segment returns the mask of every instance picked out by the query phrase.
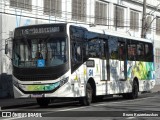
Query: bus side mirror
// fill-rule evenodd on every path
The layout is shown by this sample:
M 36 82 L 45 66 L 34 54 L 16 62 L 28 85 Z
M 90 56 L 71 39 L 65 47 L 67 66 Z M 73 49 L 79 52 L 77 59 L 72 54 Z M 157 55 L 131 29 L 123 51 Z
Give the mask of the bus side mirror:
M 8 43 L 6 43 L 5 46 L 5 54 L 8 54 Z

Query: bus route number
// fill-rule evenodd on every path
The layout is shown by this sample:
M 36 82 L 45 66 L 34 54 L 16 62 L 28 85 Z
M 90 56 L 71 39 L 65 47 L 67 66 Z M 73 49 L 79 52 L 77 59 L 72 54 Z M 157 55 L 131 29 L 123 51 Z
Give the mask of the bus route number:
M 93 76 L 93 69 L 89 69 L 89 76 Z

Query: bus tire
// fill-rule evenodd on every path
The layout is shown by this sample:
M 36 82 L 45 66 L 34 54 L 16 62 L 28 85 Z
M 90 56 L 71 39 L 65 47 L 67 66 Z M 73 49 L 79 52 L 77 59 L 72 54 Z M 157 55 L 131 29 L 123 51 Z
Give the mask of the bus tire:
M 93 102 L 102 102 L 104 97 L 105 96 L 95 96 L 94 95 Z
M 42 107 L 47 107 L 50 102 L 50 99 L 48 98 L 38 98 L 36 99 L 39 106 Z
M 129 93 L 125 93 L 122 95 L 124 99 L 129 99 Z
M 129 96 L 131 98 L 129 99 L 134 99 L 138 98 L 138 86 L 137 82 L 134 81 L 133 84 L 132 91 Z
M 88 106 L 91 104 L 92 100 L 93 90 L 90 84 L 91 83 L 87 83 L 86 88 L 86 96 L 80 99 L 80 101 L 79 101 L 81 105 Z

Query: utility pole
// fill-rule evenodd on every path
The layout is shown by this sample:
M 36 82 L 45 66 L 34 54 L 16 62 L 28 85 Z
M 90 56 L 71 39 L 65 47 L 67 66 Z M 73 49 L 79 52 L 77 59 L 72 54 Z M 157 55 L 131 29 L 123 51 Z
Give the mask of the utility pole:
M 142 25 L 141 38 L 145 38 L 146 32 L 146 26 L 147 28 L 146 23 L 146 0 L 143 0 L 143 10 L 142 21 Z

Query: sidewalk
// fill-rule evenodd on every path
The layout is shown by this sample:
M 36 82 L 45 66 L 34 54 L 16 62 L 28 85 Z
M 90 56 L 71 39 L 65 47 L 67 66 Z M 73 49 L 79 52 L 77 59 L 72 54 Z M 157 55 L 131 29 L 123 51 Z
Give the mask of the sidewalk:
M 17 99 L 12 98 L 8 99 L 0 99 L 0 110 L 3 109 L 1 110 L 6 109 L 20 107 L 25 107 L 31 105 L 37 105 L 36 99 L 30 99 L 32 98 L 26 99 Z M 156 85 L 151 91 L 151 93 L 155 93 L 158 92 L 159 94 L 160 90 L 160 85 Z
M 155 85 L 155 86 L 152 90 L 151 88 L 151 92 L 155 93 L 156 92 L 160 92 L 160 84 L 159 85 Z

